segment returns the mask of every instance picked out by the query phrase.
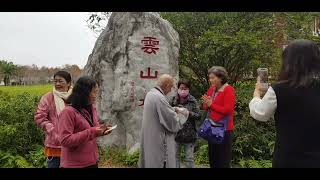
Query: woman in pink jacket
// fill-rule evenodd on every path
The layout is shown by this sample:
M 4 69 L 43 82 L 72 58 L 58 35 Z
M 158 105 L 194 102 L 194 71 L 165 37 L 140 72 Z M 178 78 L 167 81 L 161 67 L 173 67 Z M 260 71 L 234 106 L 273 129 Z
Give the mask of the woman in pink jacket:
M 98 148 L 96 141 L 96 138 L 110 133 L 112 131 L 106 131 L 112 126 L 106 125 L 100 126 L 98 122 L 97 114 L 95 106 L 95 102 L 98 88 L 96 81 L 90 77 L 86 76 L 80 78 L 76 83 L 70 96 L 68 100 L 69 105 L 65 107 L 65 108 L 60 115 L 59 120 L 59 136 L 62 147 L 61 160 L 61 168 L 97 168 L 99 159 Z
M 60 71 L 54 74 L 54 86 L 53 90 L 44 95 L 39 102 L 37 110 L 34 118 L 37 126 L 43 129 L 45 133 L 45 143 L 44 141 L 45 149 L 45 154 L 47 158 L 48 168 L 59 168 L 60 164 L 61 146 L 58 136 L 57 123 L 58 125 L 58 116 L 65 107 L 65 101 L 71 93 L 71 76 L 68 72 L 64 71 Z

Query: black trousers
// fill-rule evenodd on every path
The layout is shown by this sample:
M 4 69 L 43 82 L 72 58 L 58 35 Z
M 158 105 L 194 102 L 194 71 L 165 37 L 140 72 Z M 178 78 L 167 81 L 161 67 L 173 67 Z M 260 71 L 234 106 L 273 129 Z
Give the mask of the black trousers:
M 209 158 L 210 168 L 230 168 L 232 155 L 232 133 L 231 131 L 227 131 L 225 135 L 225 138 L 223 143 L 221 144 L 212 144 L 208 143 L 208 154 Z

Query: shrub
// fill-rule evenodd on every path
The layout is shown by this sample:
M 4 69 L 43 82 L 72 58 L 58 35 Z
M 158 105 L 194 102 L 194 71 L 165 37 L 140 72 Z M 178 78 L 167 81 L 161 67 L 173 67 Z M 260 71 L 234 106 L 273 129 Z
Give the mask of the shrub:
M 109 161 L 114 164 L 118 164 L 125 167 L 138 167 L 139 155 L 139 151 L 137 151 L 132 154 L 128 154 L 126 150 L 121 148 L 113 147 L 109 147 L 105 148 L 101 147 L 99 149 L 100 157 L 100 161 Z
M 11 153 L 7 152 L 0 151 L 0 167 L 7 168 L 29 168 L 33 166 L 29 163 L 27 161 L 25 158 L 19 155 L 12 155 Z
M 263 122 L 259 122 L 255 120 L 250 116 L 249 109 L 249 103 L 252 98 L 255 82 L 244 82 L 235 84 L 236 94 L 237 100 L 235 110 L 235 114 L 234 118 L 235 128 L 233 136 L 233 159 L 234 163 L 238 162 L 242 158 L 247 158 L 271 160 L 272 158 L 273 150 L 275 135 L 275 129 L 274 120 L 270 120 L 268 123 Z
M 125 165 L 132 167 L 138 167 L 139 157 L 139 153 L 140 155 L 139 151 L 137 151 L 132 154 L 127 154 L 125 160 Z
M 195 164 L 209 164 L 208 155 L 208 146 L 207 144 L 202 146 L 201 146 L 198 151 L 196 151 L 194 156 L 195 158 Z
M 28 155 L 27 156 L 28 162 L 33 163 L 31 164 L 35 167 L 42 168 L 46 168 L 47 166 L 47 160 L 45 156 L 44 155 L 44 147 L 41 145 L 35 145 L 35 149 L 30 151 Z
M 239 161 L 239 165 L 243 168 L 271 168 L 272 166 L 272 162 L 269 160 L 256 160 L 252 159 L 246 160 L 242 159 Z
M 19 95 L 15 97 L 7 97 L 7 100 L 5 101 L 0 100 L 0 139 L 2 140 L 0 143 L 0 149 L 4 151 L 13 152 L 20 154 L 28 154 L 29 150 L 33 150 L 33 145 L 42 144 L 44 138 L 43 133 L 40 129 L 36 127 L 35 123 L 33 120 L 34 114 L 39 97 L 35 96 L 25 93 L 26 94 Z
M 0 148 L 2 152 L 1 159 L 1 167 L 43 167 L 43 163 L 45 158 L 43 151 L 41 153 L 40 147 L 42 146 L 44 137 L 42 130 L 36 127 L 35 123 L 33 119 L 35 110 L 40 97 L 35 95 L 31 95 L 28 93 L 24 93 L 16 96 L 12 96 L 7 93 L 0 91 Z

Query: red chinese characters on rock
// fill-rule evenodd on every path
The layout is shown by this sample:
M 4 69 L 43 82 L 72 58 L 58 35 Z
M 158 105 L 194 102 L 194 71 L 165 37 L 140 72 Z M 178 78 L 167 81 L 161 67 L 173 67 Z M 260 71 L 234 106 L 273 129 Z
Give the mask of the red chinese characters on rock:
M 130 102 L 134 102 L 135 86 L 135 82 L 133 81 L 130 82 L 131 87 L 130 96 Z
M 159 46 L 160 42 L 157 38 L 149 36 L 145 37 L 141 41 L 142 45 L 143 43 L 143 47 L 140 49 L 144 50 L 145 53 L 150 54 L 154 54 L 156 55 L 159 49 L 158 44 Z M 144 74 L 144 71 L 140 71 L 140 78 L 144 80 L 147 79 L 157 79 L 158 77 L 158 71 L 154 71 L 154 73 L 155 74 L 151 75 L 151 68 L 149 67 L 147 68 L 147 72 L 148 73 Z M 144 106 L 144 97 L 143 99 L 139 99 L 140 104 L 137 106 Z
M 141 48 L 143 49 L 145 53 L 151 54 L 153 54 L 151 53 L 156 54 L 156 51 L 160 49 L 156 46 L 158 46 L 160 42 L 160 41 L 156 39 L 158 38 L 152 37 L 145 37 L 143 38 L 145 39 L 141 40 L 141 44 L 142 42 L 144 46 Z
M 146 74 L 145 76 L 143 71 L 140 71 L 140 78 L 143 79 L 157 79 L 158 73 L 158 71 L 155 71 L 155 75 L 151 75 L 151 69 L 149 66 L 147 69 L 147 76 Z

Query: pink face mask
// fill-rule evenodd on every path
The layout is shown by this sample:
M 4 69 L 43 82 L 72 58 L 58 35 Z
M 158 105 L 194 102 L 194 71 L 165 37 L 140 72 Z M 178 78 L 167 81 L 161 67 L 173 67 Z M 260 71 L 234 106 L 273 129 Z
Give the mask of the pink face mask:
M 188 96 L 189 94 L 189 90 L 182 90 L 178 89 L 178 93 L 180 97 L 184 98 Z

